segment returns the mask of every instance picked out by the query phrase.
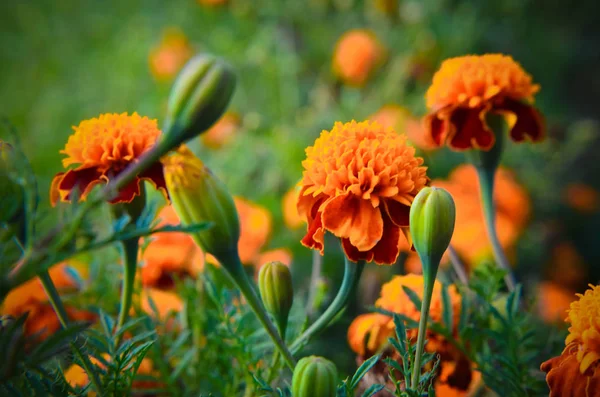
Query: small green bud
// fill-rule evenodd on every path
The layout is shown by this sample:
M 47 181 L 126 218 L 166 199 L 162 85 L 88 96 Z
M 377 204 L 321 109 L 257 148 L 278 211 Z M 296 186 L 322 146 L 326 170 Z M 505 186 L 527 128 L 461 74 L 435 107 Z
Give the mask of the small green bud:
M 237 248 L 240 232 L 239 222 L 234 201 L 226 187 L 187 147 L 181 146 L 177 152 L 163 158 L 164 172 L 166 184 L 172 204 L 182 223 L 188 225 L 209 222 L 213 225 L 207 229 L 190 234 L 199 246 L 207 253 L 212 255 L 229 271 L 239 271 L 237 263 L 232 263 L 230 259 L 237 257 Z M 236 266 L 235 270 L 227 267 Z
M 444 189 L 432 187 L 425 187 L 418 193 L 413 202 L 410 211 L 410 231 L 414 246 L 421 259 L 423 266 L 423 273 L 426 277 L 431 276 L 434 280 L 442 256 L 450 244 L 455 224 L 455 205 L 452 196 Z
M 284 338 L 288 320 L 289 313 L 293 303 L 293 289 L 291 273 L 288 267 L 282 263 L 275 261 L 263 265 L 259 272 L 258 279 L 258 284 L 261 297 L 264 305 L 267 310 L 275 319 L 278 325 L 282 338 Z
M 163 139 L 169 148 L 174 148 L 205 131 L 215 123 L 226 110 L 235 88 L 236 80 L 235 74 L 231 66 L 224 61 L 214 56 L 206 54 L 201 54 L 190 59 L 179 74 L 173 86 L 169 97 Z
M 0 224 L 6 222 L 10 223 L 15 222 L 22 213 L 24 208 L 23 195 L 23 188 L 14 179 L 15 171 L 19 165 L 13 147 L 9 144 L 0 140 Z
M 322 357 L 314 356 L 305 357 L 298 361 L 293 373 L 292 384 L 292 397 L 335 397 L 337 388 L 338 377 L 337 370 L 334 363 Z

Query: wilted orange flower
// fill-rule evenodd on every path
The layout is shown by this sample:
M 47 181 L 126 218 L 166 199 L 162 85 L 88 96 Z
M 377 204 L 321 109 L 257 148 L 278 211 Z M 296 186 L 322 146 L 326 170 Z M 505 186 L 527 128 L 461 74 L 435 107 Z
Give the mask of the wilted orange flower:
M 200 136 L 201 139 L 204 145 L 212 149 L 218 149 L 226 145 L 231 142 L 240 127 L 240 118 L 236 113 L 228 112 L 223 115 L 214 125 Z
M 360 86 L 364 85 L 377 66 L 383 61 L 384 55 L 384 50 L 380 43 L 372 32 L 365 30 L 352 30 L 345 33 L 339 40 L 336 46 L 333 57 L 333 72 L 345 83 L 352 86 Z
M 150 52 L 149 59 L 150 69 L 154 77 L 158 80 L 168 80 L 174 77 L 193 54 L 192 48 L 185 34 L 177 29 L 169 29 L 163 35 L 160 44 Z
M 298 196 L 299 190 L 297 186 L 294 186 L 285 194 L 282 200 L 282 209 L 284 222 L 288 228 L 292 229 L 296 229 L 301 227 L 305 223 L 305 219 L 299 214 L 297 206 Z
M 565 193 L 566 202 L 574 209 L 583 213 L 591 213 L 597 211 L 600 205 L 600 194 L 593 187 L 579 183 L 574 183 L 567 186 Z
M 463 56 L 445 60 L 433 78 L 433 82 L 426 94 L 427 106 L 431 112 L 424 118 L 425 130 L 438 147 L 446 144 L 456 150 L 476 149 L 489 150 L 495 143 L 494 133 L 486 123 L 486 114 L 493 113 L 504 115 L 509 125 L 511 138 L 518 143 L 526 140 L 539 141 L 544 137 L 544 127 L 541 114 L 532 106 L 534 96 L 540 89 L 539 85 L 532 83 L 532 78 L 509 56 L 498 54 L 487 54 L 480 56 Z
M 405 136 L 396 134 L 392 129 L 383 127 L 377 123 L 353 121 L 345 124 L 337 122 L 331 131 L 323 131 L 312 147 L 306 149 L 307 158 L 302 163 L 304 169 L 297 211 L 308 220 L 308 230 L 302 242 L 307 247 L 323 251 L 324 236 L 326 229 L 341 239 L 344 251 L 350 260 L 374 261 L 379 264 L 393 264 L 399 253 L 399 244 L 408 234 L 410 207 L 415 196 L 428 182 L 422 157 L 415 157 L 415 149 L 407 144 Z
M 389 127 L 400 133 L 405 132 L 409 142 L 413 144 L 418 148 L 425 150 L 430 150 L 436 147 L 429 135 L 423 133 L 421 122 L 411 114 L 409 110 L 401 106 L 392 104 L 384 106 L 374 114 L 369 117 L 370 120 L 378 123 L 385 127 Z
M 240 236 L 238 248 L 240 259 L 243 264 L 255 264 L 261 250 L 268 240 L 272 226 L 272 222 L 271 215 L 267 209 L 240 197 L 234 197 L 235 206 L 238 212 L 240 224 Z
M 554 282 L 542 282 L 538 287 L 538 301 L 537 305 L 540 316 L 542 319 L 548 322 L 554 322 L 564 320 L 571 303 L 575 300 L 576 296 L 574 292 Z
M 3 315 L 9 315 L 14 317 L 18 317 L 28 312 L 29 314 L 24 326 L 25 334 L 28 335 L 39 334 L 40 339 L 44 339 L 51 335 L 60 329 L 61 325 L 50 303 L 39 278 L 35 278 L 10 291 L 3 303 L 0 312 Z M 79 286 L 76 280 L 69 271 L 67 263 L 62 263 L 52 267 L 48 272 L 55 285 L 59 293 L 69 293 L 77 290 Z M 93 321 L 96 316 L 92 313 L 66 306 L 66 310 L 69 317 L 72 321 Z
M 190 235 L 182 232 L 164 232 L 153 234 L 150 242 L 143 252 L 142 258 L 144 263 L 141 269 L 142 286 L 168 289 L 174 287 L 174 278 L 194 277 L 202 270 L 204 262 L 204 255 L 201 249 L 193 240 Z M 181 223 L 173 207 L 165 206 L 157 215 L 161 219 L 159 226 L 163 227 L 169 225 L 175 226 Z
M 565 341 L 566 347 L 562 354 L 545 362 L 541 366 L 541 370 L 547 373 L 546 379 L 551 391 L 549 396 L 574 397 L 578 396 L 593 397 L 600 397 L 600 321 L 600 286 L 591 286 L 584 294 L 577 294 L 578 300 L 572 302 L 566 321 L 570 323 L 569 334 Z
M 73 127 L 75 132 L 70 137 L 62 153 L 69 156 L 62 161 L 65 168 L 75 164 L 79 166 L 66 172 L 58 173 L 53 179 L 50 191 L 50 199 L 53 206 L 59 201 L 69 201 L 72 191 L 76 190 L 84 200 L 95 185 L 108 182 L 113 179 L 130 164 L 135 162 L 156 143 L 161 132 L 158 128 L 156 120 L 152 120 L 134 113 L 130 116 L 126 113 L 120 114 L 103 114 L 98 117 L 83 121 L 77 127 Z M 140 180 L 146 180 L 150 182 L 166 196 L 166 187 L 161 163 L 157 162 L 119 192 L 118 196 L 111 200 L 110 203 L 129 202 L 140 193 Z
M 257 268 L 257 272 L 264 264 L 272 262 L 280 262 L 289 267 L 292 261 L 292 254 L 288 249 L 284 248 L 279 248 L 277 249 L 269 250 L 261 253 L 258 258 L 256 262 Z
M 456 207 L 456 221 L 455 228 L 451 243 L 458 253 L 466 259 L 470 264 L 474 264 L 480 257 L 490 252 L 491 247 L 487 238 L 481 238 L 486 235 L 486 231 L 481 204 L 477 173 L 474 167 L 470 165 L 461 165 L 451 172 L 448 180 L 435 180 L 431 182 L 433 186 L 444 188 L 450 192 L 453 197 Z M 505 169 L 500 168 L 496 174 L 494 192 L 494 196 L 496 208 L 496 226 L 499 240 L 505 249 L 511 247 L 515 242 L 525 226 L 530 210 L 530 204 L 528 196 L 524 188 L 517 183 L 510 172 Z

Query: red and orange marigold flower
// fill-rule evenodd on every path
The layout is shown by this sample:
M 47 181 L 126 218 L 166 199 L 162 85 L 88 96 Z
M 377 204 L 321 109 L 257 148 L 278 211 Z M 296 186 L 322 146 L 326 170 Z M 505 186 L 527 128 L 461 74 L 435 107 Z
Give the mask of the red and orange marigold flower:
M 323 131 L 312 147 L 306 149 L 307 158 L 302 163 L 304 170 L 298 202 L 298 211 L 308 222 L 307 232 L 302 242 L 305 246 L 324 252 L 324 231 L 329 231 L 341 239 L 346 256 L 353 261 L 374 261 L 379 264 L 391 264 L 395 262 L 403 239 L 408 238 L 409 216 L 410 207 L 415 196 L 427 184 L 426 167 L 422 166 L 423 159 L 415 156 L 415 149 L 407 144 L 405 136 L 383 127 L 377 123 L 353 121 L 345 124 L 337 122 L 331 131 Z
M 546 379 L 550 389 L 550 397 L 600 397 L 600 286 L 591 286 L 584 294 L 577 294 L 579 299 L 572 303 L 566 321 L 570 323 L 569 334 L 565 341 L 566 347 L 561 355 L 544 362 L 541 366 L 542 371 L 547 373 Z
M 98 117 L 83 121 L 78 126 L 73 128 L 75 132 L 69 138 L 65 148 L 61 153 L 68 156 L 62 161 L 65 168 L 76 164 L 76 168 L 58 174 L 54 177 L 50 190 L 50 199 L 53 206 L 59 201 L 70 201 L 73 191 L 77 191 L 81 199 L 85 199 L 95 185 L 107 183 L 121 173 L 128 165 L 137 161 L 140 157 L 154 146 L 161 133 L 155 120 L 140 116 L 136 113 L 130 115 L 126 113 L 118 114 L 103 114 Z M 145 180 L 149 181 L 166 196 L 166 187 L 161 162 L 156 162 L 121 190 L 116 197 L 111 199 L 110 203 L 131 202 L 140 192 L 140 181 Z
M 425 118 L 425 132 L 437 146 L 447 145 L 456 150 L 478 149 L 489 150 L 495 143 L 495 135 L 486 122 L 486 117 L 490 112 L 505 116 L 510 128 L 510 137 L 517 142 L 528 140 L 539 141 L 544 137 L 544 127 L 541 114 L 532 106 L 534 96 L 540 89 L 539 85 L 533 83 L 531 76 L 524 71 L 522 67 L 509 56 L 498 54 L 487 54 L 479 56 L 475 55 L 446 59 L 433 77 L 433 82 L 426 94 L 427 107 L 431 111 Z

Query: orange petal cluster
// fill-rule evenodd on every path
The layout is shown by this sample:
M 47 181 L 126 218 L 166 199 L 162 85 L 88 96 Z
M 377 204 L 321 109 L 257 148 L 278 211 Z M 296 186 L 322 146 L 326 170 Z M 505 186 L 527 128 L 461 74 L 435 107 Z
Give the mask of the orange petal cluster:
M 193 240 L 190 235 L 182 232 L 164 232 L 153 234 L 150 241 L 144 250 L 142 256 L 143 265 L 141 269 L 141 280 L 144 287 L 164 289 L 173 289 L 175 278 L 195 277 L 202 270 L 204 263 L 204 255 L 202 251 Z M 180 225 L 180 221 L 173 207 L 169 205 L 164 207 L 158 214 L 160 227 Z
M 284 194 L 282 201 L 282 210 L 284 222 L 288 228 L 293 229 L 297 229 L 305 224 L 305 219 L 299 213 L 297 207 L 298 196 L 299 190 L 297 186 L 294 186 Z
M 25 334 L 30 335 L 37 334 L 40 339 L 45 339 L 60 329 L 61 325 L 48 299 L 41 282 L 37 277 L 10 291 L 3 303 L 0 312 L 3 315 L 9 315 L 14 317 L 18 317 L 26 313 L 29 313 L 24 326 Z M 67 263 L 61 263 L 54 266 L 49 270 L 49 274 L 58 291 L 62 294 L 76 291 L 80 287 L 69 271 Z M 66 310 L 70 319 L 74 321 L 93 321 L 96 317 L 94 313 L 76 309 L 67 305 Z
M 368 79 L 383 60 L 385 51 L 373 33 L 369 31 L 357 29 L 346 32 L 337 42 L 333 57 L 333 70 L 337 77 L 350 86 L 362 86 L 366 83 Z
M 376 122 L 385 127 L 389 127 L 397 131 L 405 133 L 410 143 L 423 150 L 430 150 L 436 148 L 434 143 L 427 134 L 423 134 L 423 129 L 420 121 L 407 109 L 399 105 L 391 104 L 384 106 L 375 113 L 369 117 L 369 120 Z
M 424 119 L 425 132 L 438 147 L 446 144 L 455 150 L 479 149 L 488 150 L 495 144 L 495 135 L 485 121 L 489 112 L 504 115 L 510 127 L 510 137 L 518 143 L 526 140 L 539 141 L 544 138 L 544 127 L 541 114 L 531 105 L 534 96 L 540 89 L 539 85 L 532 83 L 532 78 L 509 56 L 498 54 L 487 54 L 479 56 L 475 55 L 458 57 L 445 60 L 433 78 L 433 82 L 426 94 L 426 102 L 430 112 Z
M 471 265 L 491 251 L 488 239 L 481 236 L 487 236 L 480 197 L 478 177 L 475 168 L 470 165 L 461 165 L 452 171 L 447 180 L 433 180 L 431 185 L 446 189 L 453 197 L 456 207 L 456 220 L 455 229 L 451 243 L 458 253 Z M 525 226 L 530 212 L 530 200 L 524 188 L 516 182 L 513 176 L 508 170 L 500 168 L 496 174 L 494 190 L 494 197 L 496 208 L 496 226 L 499 239 L 505 249 L 512 247 Z
M 193 54 L 192 48 L 185 34 L 177 29 L 168 29 L 164 34 L 159 44 L 150 53 L 149 58 L 150 70 L 155 79 L 161 81 L 167 81 L 173 78 L 190 58 Z
M 73 128 L 75 132 L 70 136 L 65 148 L 60 152 L 68 156 L 62 161 L 64 168 L 74 165 L 78 167 L 59 173 L 53 179 L 50 191 L 50 199 L 53 206 L 59 201 L 70 201 L 72 192 L 76 190 L 82 199 L 85 199 L 95 185 L 109 182 L 125 169 L 128 165 L 135 162 L 156 143 L 161 133 L 157 125 L 157 121 L 142 117 L 135 113 L 131 115 L 123 114 L 103 114 L 98 117 L 83 121 L 78 126 Z M 128 185 L 121 190 L 110 203 L 131 202 L 135 196 L 140 195 L 140 180 L 148 180 L 167 197 L 166 189 L 161 162 L 157 162 L 147 169 L 143 174 L 139 175 Z
M 298 211 L 307 221 L 309 230 L 301 242 L 307 247 L 319 250 L 323 253 L 325 230 L 340 238 L 346 256 L 353 261 L 374 261 L 379 264 L 393 264 L 398 256 L 401 242 L 408 234 L 410 207 L 415 196 L 428 182 L 422 158 L 415 156 L 415 149 L 407 144 L 405 136 L 398 134 L 390 128 L 385 128 L 377 123 L 352 121 L 344 124 L 337 122 L 331 131 L 323 131 L 312 147 L 306 149 L 306 158 L 302 164 L 304 169 L 298 203 Z
M 200 138 L 205 146 L 212 149 L 218 149 L 226 145 L 231 142 L 240 128 L 241 122 L 239 115 L 232 112 L 228 112 L 223 115 L 214 125 L 200 136 Z
M 542 371 L 547 373 L 546 379 L 551 391 L 549 396 L 574 397 L 578 396 L 591 397 L 600 397 L 600 286 L 591 286 L 584 294 L 577 294 L 578 300 L 572 302 L 566 321 L 570 323 L 569 334 L 565 341 L 566 347 L 561 355 L 544 362 L 541 366 Z

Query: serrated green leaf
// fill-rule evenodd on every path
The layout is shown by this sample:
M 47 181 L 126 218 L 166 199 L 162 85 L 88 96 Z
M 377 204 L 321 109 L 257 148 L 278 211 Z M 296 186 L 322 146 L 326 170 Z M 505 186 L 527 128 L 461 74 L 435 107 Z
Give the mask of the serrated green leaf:
M 393 319 L 395 327 L 395 331 L 397 340 L 400 345 L 400 349 L 396 348 L 403 356 L 406 351 L 406 328 L 403 321 L 398 314 L 394 314 Z
M 377 393 L 385 388 L 385 386 L 384 385 L 376 384 L 372 384 L 362 395 L 362 397 L 371 397 Z
M 174 383 L 178 379 L 181 374 L 189 365 L 192 360 L 195 356 L 197 352 L 195 348 L 193 348 L 186 352 L 175 368 L 174 368 L 172 373 L 169 378 L 169 383 Z
M 410 300 L 415 307 L 417 311 L 421 311 L 421 300 L 415 291 L 414 291 L 406 286 L 402 286 L 404 292 Z
M 376 355 L 364 361 L 354 374 L 350 382 L 349 386 L 351 390 L 354 390 L 358 385 L 360 381 L 371 368 L 377 363 L 381 356 L 382 355 Z

